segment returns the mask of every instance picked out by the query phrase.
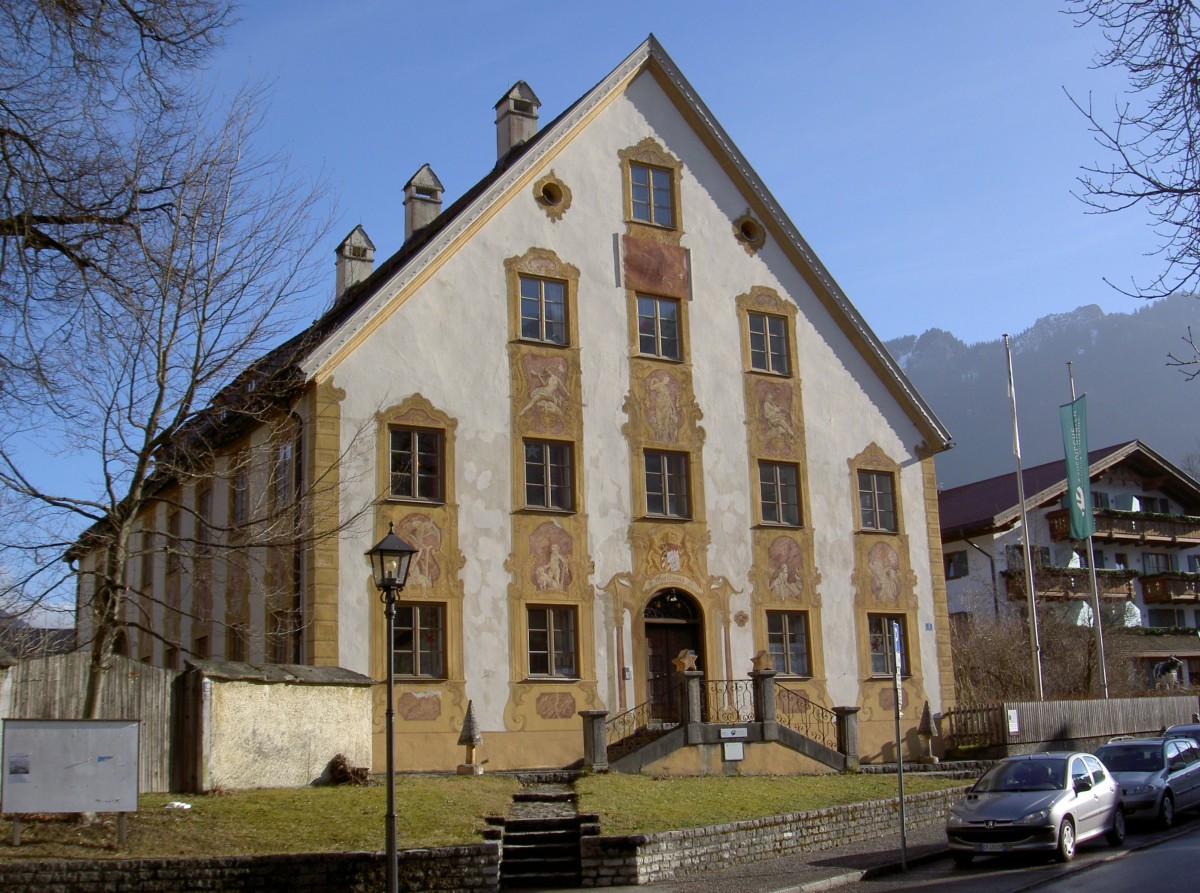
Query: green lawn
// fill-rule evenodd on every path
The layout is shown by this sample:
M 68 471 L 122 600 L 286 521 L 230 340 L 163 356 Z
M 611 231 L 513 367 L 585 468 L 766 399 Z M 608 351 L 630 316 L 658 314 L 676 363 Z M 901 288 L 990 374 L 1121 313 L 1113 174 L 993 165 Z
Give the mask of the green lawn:
M 73 816 L 28 816 L 23 823 L 21 847 L 11 846 L 12 825 L 7 816 L 0 820 L 0 859 L 157 857 L 329 851 L 382 850 L 385 787 L 369 786 L 246 791 L 204 796 L 143 795 L 137 813 L 130 816 L 126 848 L 116 847 L 116 816 L 102 815 L 98 824 L 80 825 Z M 602 834 L 624 834 L 709 825 L 824 806 L 896 796 L 896 779 L 891 776 L 863 775 L 668 779 L 608 774 L 583 777 L 577 784 L 581 811 L 600 813 Z M 506 813 L 518 782 L 513 776 L 487 775 L 480 777 L 434 776 L 398 776 L 396 797 L 399 847 L 407 848 L 477 842 L 486 816 Z M 913 793 L 963 784 L 959 781 L 908 777 L 905 789 Z M 165 804 L 177 799 L 191 804 L 191 810 L 167 809 Z

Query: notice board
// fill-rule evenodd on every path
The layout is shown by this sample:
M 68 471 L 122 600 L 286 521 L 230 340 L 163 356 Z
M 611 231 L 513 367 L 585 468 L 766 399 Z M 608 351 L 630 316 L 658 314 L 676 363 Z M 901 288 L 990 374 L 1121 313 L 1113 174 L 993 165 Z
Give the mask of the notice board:
M 134 812 L 137 808 L 138 782 L 138 740 L 139 722 L 135 720 L 56 720 L 6 719 L 3 723 L 3 748 L 0 769 L 3 779 L 0 813 Z

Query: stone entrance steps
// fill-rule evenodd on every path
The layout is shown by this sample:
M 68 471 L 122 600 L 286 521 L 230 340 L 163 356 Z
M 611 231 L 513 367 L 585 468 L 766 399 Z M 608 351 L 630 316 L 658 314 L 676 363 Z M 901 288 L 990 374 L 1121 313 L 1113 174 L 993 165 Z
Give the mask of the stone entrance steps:
M 585 835 L 599 834 L 598 815 L 576 813 L 575 773 L 549 773 L 542 776 L 521 776 L 523 789 L 514 794 L 512 806 L 507 816 L 489 818 L 488 836 L 501 841 L 500 884 L 507 890 L 578 887 L 581 881 L 580 838 Z

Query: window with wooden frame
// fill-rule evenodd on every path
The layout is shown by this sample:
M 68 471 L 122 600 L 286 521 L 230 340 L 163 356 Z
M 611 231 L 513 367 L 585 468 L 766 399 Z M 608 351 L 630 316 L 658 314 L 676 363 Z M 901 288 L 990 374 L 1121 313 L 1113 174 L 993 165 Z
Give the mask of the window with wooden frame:
M 749 312 L 747 317 L 750 348 L 751 368 L 757 371 L 768 372 L 783 376 L 790 376 L 790 369 L 787 318 L 777 315 L 754 312 Z
M 674 189 L 674 174 L 670 170 L 639 163 L 631 162 L 629 166 L 630 207 L 633 220 L 667 228 L 674 228 L 676 224 Z
M 211 555 L 213 545 L 212 532 L 213 508 L 213 491 L 211 485 L 206 484 L 196 492 L 196 515 L 195 519 L 196 531 L 195 535 L 196 545 L 196 551 L 201 555 Z
M 166 572 L 168 576 L 178 574 L 181 568 L 181 520 L 180 509 L 176 506 L 171 506 L 167 512 L 166 545 L 167 549 L 166 560 Z
M 441 679 L 446 677 L 445 634 L 445 605 L 434 603 L 400 602 L 396 608 L 392 657 L 393 673 L 398 676 Z
M 864 529 L 894 532 L 898 531 L 895 496 L 895 479 L 893 473 L 867 470 L 859 470 L 857 476 L 861 527 Z
M 565 511 L 574 511 L 574 496 L 572 444 L 563 442 L 530 440 L 524 442 L 525 483 L 526 507 Z
M 232 475 L 230 479 L 230 521 L 232 527 L 239 528 L 246 526 L 249 522 L 250 510 L 250 496 L 249 473 L 245 456 L 239 455 L 233 460 Z
M 802 522 L 800 506 L 799 479 L 798 465 L 794 464 L 769 461 L 759 461 L 760 506 L 761 522 L 766 524 L 799 527 Z
M 680 308 L 678 299 L 643 295 L 637 295 L 639 354 L 671 360 L 678 360 L 682 359 L 680 336 Z
M 563 346 L 569 343 L 569 331 L 567 317 L 567 284 L 562 281 L 525 275 L 519 275 L 520 299 L 520 331 L 522 339 Z
M 544 676 L 570 678 L 578 678 L 576 631 L 576 609 L 572 606 L 528 606 L 527 611 L 528 660 L 530 677 Z
M 901 675 L 907 678 L 910 674 L 907 647 L 906 618 L 902 615 L 868 614 L 868 629 L 871 670 L 872 676 L 894 676 L 895 660 L 895 651 L 893 635 L 893 624 L 899 624 L 900 636 Z
M 648 515 L 684 519 L 691 518 L 689 475 L 689 456 L 684 453 L 646 450 L 644 455 L 646 496 L 646 510 Z
M 436 502 L 442 502 L 444 493 L 443 436 L 442 430 L 408 427 L 391 427 L 390 432 L 390 494 L 392 498 Z
M 776 671 L 784 675 L 803 677 L 812 676 L 810 659 L 808 615 L 805 611 L 767 611 L 768 652 L 772 659 Z
M 296 459 L 297 453 L 295 440 L 290 437 L 282 438 L 274 445 L 271 478 L 271 513 L 276 516 L 286 513 L 293 505 L 296 497 L 297 471 Z
M 945 553 L 944 560 L 945 576 L 947 580 L 959 579 L 968 576 L 969 571 L 968 552 L 965 550 L 958 550 Z

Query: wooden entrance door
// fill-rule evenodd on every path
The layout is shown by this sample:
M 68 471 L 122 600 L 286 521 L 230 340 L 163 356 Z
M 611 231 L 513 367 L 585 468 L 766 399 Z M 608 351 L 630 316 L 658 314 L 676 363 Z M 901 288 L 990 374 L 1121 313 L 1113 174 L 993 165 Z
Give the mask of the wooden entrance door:
M 647 695 L 652 719 L 670 722 L 682 721 L 682 707 L 677 672 L 672 662 L 684 650 L 692 651 L 698 656 L 702 654 L 702 627 L 698 608 L 687 594 L 677 590 L 666 590 L 648 603 L 644 612 L 644 630 L 647 653 Z M 698 660 L 696 669 L 702 669 Z

